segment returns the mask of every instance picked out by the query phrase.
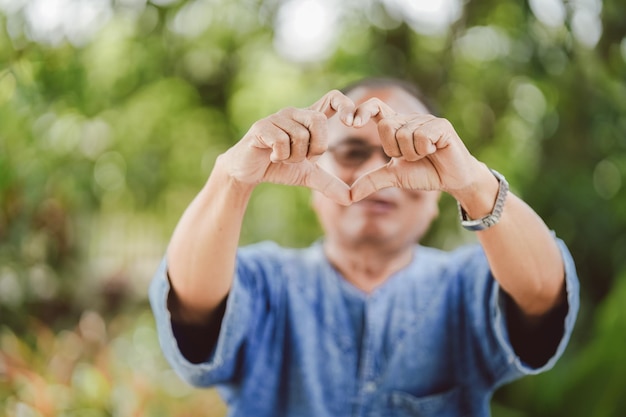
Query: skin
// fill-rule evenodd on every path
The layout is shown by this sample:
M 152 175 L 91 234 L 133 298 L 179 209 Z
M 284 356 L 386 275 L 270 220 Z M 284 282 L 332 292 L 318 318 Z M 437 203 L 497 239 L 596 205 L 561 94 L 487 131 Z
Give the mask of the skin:
M 438 214 L 439 191 L 407 190 L 389 186 L 376 191 L 359 201 L 347 206 L 337 203 L 318 192 L 314 192 L 313 207 L 325 233 L 324 245 L 326 256 L 349 282 L 365 292 L 371 292 L 385 281 L 387 277 L 408 264 L 411 260 L 414 243 L 422 237 Z M 329 123 L 329 147 L 351 138 L 358 138 L 371 145 L 382 146 L 377 124 L 373 119 L 358 128 L 347 126 L 337 119 L 330 119 Z M 317 162 L 327 171 L 335 175 L 351 187 L 364 174 L 386 165 L 386 160 L 376 151 L 369 160 L 355 168 L 346 168 L 337 163 L 328 152 Z M 397 111 L 427 113 L 426 108 L 412 97 L 400 90 L 365 92 L 360 90 L 348 96 L 359 105 L 376 94 Z M 390 167 L 400 160 L 392 160 Z
M 438 213 L 439 192 L 448 192 L 460 202 L 471 218 L 480 218 L 492 211 L 499 184 L 485 165 L 472 156 L 447 120 L 429 115 L 421 102 L 397 87 L 377 89 L 358 88 L 347 97 L 334 89 L 307 109 L 287 108 L 256 122 L 238 143 L 219 157 L 206 184 L 184 213 L 172 237 L 167 254 L 172 291 L 170 308 L 174 320 L 203 325 L 212 319 L 231 288 L 237 247 L 246 206 L 256 185 L 266 182 L 310 187 L 314 192 L 313 204 L 325 233 L 324 248 L 329 259 L 348 281 L 363 291 L 371 292 L 386 281 L 389 276 L 409 263 L 414 243 L 420 239 Z M 495 277 L 516 303 L 528 323 L 532 326 L 564 299 L 564 271 L 559 251 L 547 227 L 535 212 L 514 194 L 509 193 L 500 223 L 477 234 Z M 377 153 L 357 169 L 346 169 L 337 165 L 325 150 L 349 136 L 356 136 L 372 144 L 379 144 L 392 159 L 388 163 Z

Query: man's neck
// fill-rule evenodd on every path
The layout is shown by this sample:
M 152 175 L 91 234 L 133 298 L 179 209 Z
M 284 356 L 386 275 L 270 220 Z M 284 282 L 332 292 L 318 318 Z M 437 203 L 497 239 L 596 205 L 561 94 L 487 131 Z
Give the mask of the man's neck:
M 329 242 L 325 242 L 324 247 L 325 254 L 334 267 L 338 269 L 345 279 L 357 288 L 365 292 L 370 293 L 385 282 L 394 273 L 406 266 L 411 262 L 413 254 L 413 246 L 390 250 L 383 250 L 377 245 L 360 244 L 356 247 L 347 247 Z

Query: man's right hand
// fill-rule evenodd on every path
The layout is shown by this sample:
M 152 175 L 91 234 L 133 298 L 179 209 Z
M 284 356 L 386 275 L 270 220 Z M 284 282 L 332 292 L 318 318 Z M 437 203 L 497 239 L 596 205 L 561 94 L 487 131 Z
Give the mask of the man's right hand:
M 349 186 L 335 176 L 321 168 L 315 161 L 328 149 L 328 135 L 327 120 L 337 114 L 346 126 L 352 126 L 355 106 L 351 99 L 336 90 L 332 90 L 307 109 L 287 108 L 255 123 L 239 142 L 223 155 L 226 168 L 231 178 L 243 184 L 255 185 L 264 182 L 303 186 L 319 191 L 340 204 L 349 205 L 351 201 Z

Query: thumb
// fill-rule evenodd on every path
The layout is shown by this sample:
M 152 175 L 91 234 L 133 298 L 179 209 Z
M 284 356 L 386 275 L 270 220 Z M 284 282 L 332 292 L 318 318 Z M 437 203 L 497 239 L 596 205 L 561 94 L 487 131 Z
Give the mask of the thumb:
M 352 202 L 357 202 L 365 198 L 371 194 L 381 189 L 398 186 L 398 180 L 392 169 L 387 165 L 386 165 L 369 172 L 361 176 L 351 185 L 351 196 Z
M 337 177 L 331 174 L 317 165 L 315 163 L 313 169 L 304 178 L 303 185 L 307 187 L 320 192 L 329 198 L 338 203 L 346 206 L 351 204 L 350 191 L 350 187 Z

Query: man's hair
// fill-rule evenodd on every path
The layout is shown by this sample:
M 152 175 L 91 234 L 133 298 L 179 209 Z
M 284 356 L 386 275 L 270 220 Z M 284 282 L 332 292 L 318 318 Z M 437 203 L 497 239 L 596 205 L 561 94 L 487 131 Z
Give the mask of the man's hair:
M 346 95 L 355 90 L 362 87 L 372 89 L 395 87 L 399 88 L 408 93 L 420 101 L 433 115 L 437 115 L 437 108 L 428 97 L 426 97 L 417 85 L 410 81 L 403 79 L 388 77 L 366 77 L 348 84 L 339 90 Z

